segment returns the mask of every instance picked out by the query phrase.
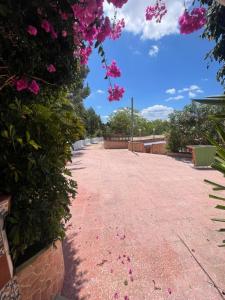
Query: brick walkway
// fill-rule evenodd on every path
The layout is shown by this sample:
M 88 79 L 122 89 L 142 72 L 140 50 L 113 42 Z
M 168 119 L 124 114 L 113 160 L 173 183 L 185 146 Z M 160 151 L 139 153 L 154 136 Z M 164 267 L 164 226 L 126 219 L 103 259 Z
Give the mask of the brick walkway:
M 223 299 L 222 291 L 225 287 L 225 249 L 216 247 L 223 240 L 223 234 L 215 231 L 220 227 L 220 223 L 213 223 L 209 218 L 216 217 L 224 217 L 224 212 L 214 209 L 216 201 L 207 198 L 211 188 L 203 182 L 204 178 L 222 183 L 224 180 L 220 173 L 212 170 L 194 170 L 191 165 L 166 156 L 162 156 L 147 154 L 134 154 L 125 150 L 104 150 L 100 145 L 95 145 L 78 152 L 69 166 L 79 186 L 79 194 L 71 207 L 72 218 L 67 230 L 67 236 L 64 246 L 66 273 L 63 295 L 70 299 L 83 300 L 87 299 L 96 300 L 121 299 L 138 300 L 159 300 L 163 299 L 184 300 L 212 300 Z M 221 289 L 220 293 L 213 285 L 213 281 Z

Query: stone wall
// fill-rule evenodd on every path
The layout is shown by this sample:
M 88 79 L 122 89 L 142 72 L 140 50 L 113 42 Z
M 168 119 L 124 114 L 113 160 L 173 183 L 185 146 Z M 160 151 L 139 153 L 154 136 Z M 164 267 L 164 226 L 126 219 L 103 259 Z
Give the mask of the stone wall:
M 62 249 L 62 245 L 60 241 L 58 241 L 55 246 L 51 246 L 41 251 L 36 255 L 27 261 L 16 270 L 16 279 L 19 287 L 19 291 L 21 296 L 21 300 L 52 300 L 57 294 L 60 295 L 62 289 L 64 277 L 64 262 Z

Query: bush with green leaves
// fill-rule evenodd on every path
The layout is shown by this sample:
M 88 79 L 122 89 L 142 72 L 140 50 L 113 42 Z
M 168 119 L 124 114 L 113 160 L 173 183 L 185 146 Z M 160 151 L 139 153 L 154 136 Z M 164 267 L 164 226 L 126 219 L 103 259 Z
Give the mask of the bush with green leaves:
M 193 103 L 185 106 L 182 111 L 174 111 L 169 117 L 169 130 L 167 136 L 168 146 L 169 150 L 173 152 L 177 152 L 181 149 L 185 149 L 187 145 L 193 145 L 200 144 L 204 145 L 209 143 L 208 139 L 208 135 L 216 138 L 216 132 L 214 124 L 208 117 L 210 114 L 214 114 L 223 111 L 223 108 L 217 106 L 213 107 L 210 107 L 206 105 L 200 105 L 197 103 Z
M 71 158 L 71 148 L 73 143 L 84 136 L 85 130 L 80 117 L 76 114 L 75 105 L 69 96 L 71 90 L 75 93 L 82 88 L 81 83 L 84 78 L 83 68 L 80 67 L 78 60 L 74 58 L 75 47 L 73 37 L 69 32 L 72 27 L 73 21 L 68 19 L 65 26 L 69 26 L 67 40 L 60 36 L 56 39 L 51 38 L 50 34 L 39 28 L 38 35 L 34 36 L 28 33 L 29 24 L 40 24 L 40 16 L 37 10 L 40 6 L 48 15 L 49 19 L 58 31 L 62 30 L 63 21 L 55 12 L 50 2 L 36 1 L 13 1 L 1 1 L 0 6 L 0 141 L 0 194 L 8 194 L 12 196 L 11 210 L 6 220 L 6 226 L 11 253 L 16 264 L 21 260 L 21 256 L 26 254 L 32 248 L 33 253 L 37 249 L 64 237 L 65 223 L 70 217 L 69 206 L 76 193 L 76 183 L 70 178 L 66 165 Z M 70 4 L 62 0 L 61 6 L 65 12 L 70 9 Z M 29 84 L 25 89 L 23 84 Z M 38 88 L 34 82 L 38 83 Z
M 4 101 L 1 105 L 0 122 L 0 150 L 1 154 L 0 161 L 0 190 L 2 194 L 12 194 L 12 203 L 11 212 L 7 219 L 7 229 L 11 251 L 15 260 L 29 247 L 40 243 L 44 245 L 64 236 L 64 224 L 70 217 L 69 207 L 70 203 L 70 197 L 74 197 L 76 192 L 76 183 L 67 176 L 69 174 L 65 164 L 71 159 L 71 149 L 72 143 L 80 138 L 84 133 L 84 129 L 80 121 L 75 115 L 74 110 L 72 105 L 66 96 L 65 92 L 59 92 L 45 98 L 45 104 L 41 103 L 38 99 L 25 103 L 17 98 Z
M 220 96 L 210 97 L 197 101 L 201 103 L 201 104 L 205 104 L 213 107 L 215 106 L 219 106 L 223 112 L 211 115 L 208 117 L 214 122 L 215 130 L 216 130 L 218 139 L 213 138 L 210 134 L 208 137 L 209 142 L 216 147 L 216 154 L 215 159 L 212 165 L 212 167 L 220 172 L 225 176 L 225 126 L 224 128 L 225 120 L 225 94 Z M 213 187 L 213 194 L 210 194 L 209 197 L 215 200 L 221 202 L 215 207 L 223 211 L 225 210 L 224 200 L 225 201 L 224 193 L 225 189 L 225 186 L 208 180 L 206 178 L 205 182 L 209 183 Z M 225 223 L 225 218 L 214 218 L 213 221 Z M 218 231 L 225 232 L 225 228 L 222 228 Z M 223 240 L 223 245 L 220 246 L 225 246 L 225 240 Z M 217 192 L 216 196 L 214 193 Z

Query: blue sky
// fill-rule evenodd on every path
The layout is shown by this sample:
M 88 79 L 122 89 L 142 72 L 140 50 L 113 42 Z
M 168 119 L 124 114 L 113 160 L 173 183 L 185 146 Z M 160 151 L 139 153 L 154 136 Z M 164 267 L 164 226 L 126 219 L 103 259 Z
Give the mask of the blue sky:
M 141 112 L 143 116 L 151 120 L 158 118 L 166 119 L 169 113 L 174 109 L 182 109 L 184 105 L 190 103 L 192 98 L 222 93 L 222 87 L 216 80 L 216 73 L 219 67 L 215 62 L 211 63 L 204 60 L 206 53 L 213 47 L 213 43 L 200 38 L 200 31 L 190 35 L 180 35 L 177 31 L 177 27 L 175 24 L 173 31 L 170 24 L 165 21 L 163 31 L 159 32 L 152 32 L 158 30 L 157 26 L 152 29 L 143 37 L 143 33 L 146 34 L 144 29 L 137 32 L 132 28 L 125 31 L 120 39 L 116 41 L 106 41 L 104 47 L 109 64 L 114 58 L 122 72 L 122 77 L 113 81 L 124 87 L 126 91 L 123 99 L 118 102 L 109 102 L 107 98 L 108 81 L 104 79 L 105 71 L 102 67 L 100 58 L 95 51 L 92 55 L 89 62 L 90 72 L 88 76 L 87 81 L 91 89 L 91 94 L 85 101 L 85 106 L 88 107 L 92 106 L 105 122 L 110 114 L 117 109 L 126 106 L 130 106 L 130 98 L 133 96 L 135 100 L 135 107 Z M 123 17 L 128 17 L 124 12 Z M 173 0 L 175 3 L 181 0 Z M 209 64 L 209 68 L 207 70 L 207 64 Z

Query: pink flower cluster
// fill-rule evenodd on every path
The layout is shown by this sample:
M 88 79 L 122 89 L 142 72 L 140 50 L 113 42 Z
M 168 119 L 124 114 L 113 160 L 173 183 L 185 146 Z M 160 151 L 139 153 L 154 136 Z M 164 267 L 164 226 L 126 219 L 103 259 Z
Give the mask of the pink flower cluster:
M 146 19 L 147 21 L 151 21 L 154 17 L 157 23 L 160 23 L 163 17 L 167 12 L 167 9 L 164 1 L 162 0 L 157 0 L 155 5 L 153 6 L 148 6 L 146 10 Z
M 110 87 L 108 90 L 109 95 L 108 98 L 110 102 L 113 101 L 118 101 L 123 97 L 125 90 L 123 87 L 119 87 L 119 86 L 115 84 L 114 87 Z
M 29 25 L 27 29 L 27 31 L 30 35 L 35 36 L 36 36 L 38 32 L 36 27 L 35 27 L 31 25 Z
M 47 69 L 49 73 L 57 72 L 56 71 L 56 69 L 54 65 L 52 64 L 51 64 L 47 66 Z
M 115 77 L 113 78 L 119 77 L 121 76 L 121 72 L 117 65 L 115 60 L 113 60 L 110 66 L 107 66 L 107 71 L 106 76 L 109 77 Z
M 49 3 L 50 7 L 54 12 L 54 15 L 58 13 L 58 21 L 61 22 L 61 32 L 57 32 L 55 28 L 56 28 L 51 17 L 45 7 L 39 7 L 37 10 L 38 17 L 40 20 L 40 24 L 36 27 L 30 24 L 27 28 L 27 32 L 32 36 L 36 36 L 41 29 L 50 35 L 53 40 L 56 40 L 60 36 L 66 39 L 68 35 L 73 37 L 74 49 L 74 57 L 78 59 L 82 65 L 86 65 L 94 45 L 98 45 L 104 42 L 106 38 L 110 38 L 114 40 L 120 37 L 125 24 L 124 19 L 112 22 L 109 17 L 105 16 L 103 7 L 104 1 L 113 4 L 116 8 L 120 8 L 129 0 L 81 0 L 79 1 L 74 1 L 75 3 L 70 6 L 67 11 L 62 10 L 58 4 L 53 3 Z M 115 85 L 114 88 L 110 88 L 109 100 L 111 101 L 120 99 L 124 93 L 124 89 Z M 107 69 L 107 77 L 117 77 L 121 76 L 120 70 L 117 66 L 114 60 L 111 65 Z M 30 88 L 25 80 L 20 88 L 20 83 L 19 81 L 17 90 L 26 89 Z M 46 66 L 48 72 L 51 73 L 56 72 L 56 67 L 52 64 Z M 70 23 L 70 27 L 68 27 L 69 21 Z M 33 90 L 37 93 L 37 89 Z M 40 29 L 37 29 L 39 25 Z
M 179 18 L 179 22 L 180 32 L 182 34 L 189 34 L 200 29 L 201 28 L 205 25 L 207 21 L 206 16 L 206 9 L 203 7 L 198 7 L 200 8 L 195 8 L 190 12 L 189 13 L 186 9 L 183 15 Z
M 18 79 L 15 83 L 17 91 L 19 91 L 19 92 L 24 90 L 28 90 L 27 89 L 31 92 L 36 95 L 38 94 L 40 89 L 38 83 L 34 80 L 33 79 L 30 83 L 24 78 L 20 78 L 22 79 Z
M 43 28 L 46 32 L 51 34 L 52 39 L 57 39 L 58 35 L 53 26 L 48 20 L 44 19 L 41 24 L 42 30 Z
M 122 29 L 125 27 L 125 23 L 124 19 L 122 19 L 117 22 L 118 23 L 113 24 L 113 26 L 110 33 L 110 38 L 114 40 L 118 39 L 118 37 L 119 39 L 122 33 Z

